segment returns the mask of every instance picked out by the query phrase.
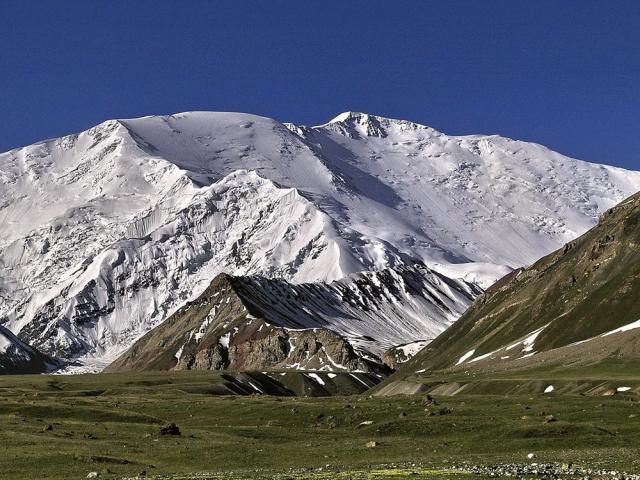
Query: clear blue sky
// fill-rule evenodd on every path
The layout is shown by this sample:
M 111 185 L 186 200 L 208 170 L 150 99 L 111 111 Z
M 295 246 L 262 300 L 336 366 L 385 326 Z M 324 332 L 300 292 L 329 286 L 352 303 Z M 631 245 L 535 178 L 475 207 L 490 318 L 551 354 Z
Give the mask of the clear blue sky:
M 0 1 L 0 152 L 42 139 L 82 130 L 106 119 L 195 110 L 245 111 L 303 124 L 320 124 L 342 111 L 353 110 L 418 121 L 451 134 L 494 133 L 538 142 L 576 158 L 640 169 L 640 1 L 529 0 L 349 1 L 266 1 L 51 1 L 4 0 Z

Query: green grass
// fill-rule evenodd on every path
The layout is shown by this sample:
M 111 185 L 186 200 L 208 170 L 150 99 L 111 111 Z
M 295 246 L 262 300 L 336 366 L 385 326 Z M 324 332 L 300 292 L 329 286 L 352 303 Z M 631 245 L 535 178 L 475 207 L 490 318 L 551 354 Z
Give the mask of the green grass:
M 481 465 L 506 462 L 527 462 L 526 454 L 535 451 L 540 462 L 568 462 L 640 473 L 637 443 L 640 433 L 640 404 L 636 397 L 530 396 L 501 397 L 476 395 L 438 398 L 440 405 L 430 409 L 436 412 L 443 406 L 452 408 L 453 414 L 429 416 L 420 396 L 381 398 L 376 397 L 280 398 L 262 396 L 240 397 L 213 396 L 204 392 L 219 379 L 217 372 L 178 372 L 174 373 L 112 374 L 74 376 L 0 376 L 0 478 L 13 480 L 41 478 L 61 479 L 84 478 L 91 471 L 99 471 L 102 478 L 120 478 L 141 473 L 188 478 L 193 473 L 210 472 L 209 478 L 373 479 L 398 478 L 416 473 L 409 478 L 472 478 L 464 474 L 448 472 L 446 468 L 466 462 Z M 178 437 L 159 436 L 159 426 L 174 421 L 183 433 Z M 555 415 L 557 422 L 545 425 L 542 413 Z M 376 448 L 366 448 L 367 441 L 380 442 Z M 362 421 L 374 422 L 358 428 Z M 54 428 L 44 432 L 46 424 Z

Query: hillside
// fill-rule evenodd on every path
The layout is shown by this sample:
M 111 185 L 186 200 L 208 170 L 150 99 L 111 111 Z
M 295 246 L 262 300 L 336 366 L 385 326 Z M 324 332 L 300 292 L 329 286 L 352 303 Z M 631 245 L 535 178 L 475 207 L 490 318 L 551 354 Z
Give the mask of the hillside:
M 485 287 L 512 269 L 529 264 L 592 227 L 599 214 L 640 188 L 640 173 L 571 159 L 538 145 L 495 136 L 451 136 L 412 122 L 348 112 L 319 127 L 295 126 L 251 114 L 192 112 L 183 114 L 108 121 L 81 133 L 51 140 L 0 154 L 0 222 L 8 227 L 0 230 L 0 323 L 28 343 L 49 355 L 85 364 L 81 369 L 96 371 L 113 360 L 135 340 L 202 293 L 217 274 L 260 275 L 296 283 L 330 282 L 361 271 L 378 271 L 422 262 L 449 278 L 461 278 Z
M 262 277 L 236 277 L 220 274 L 200 297 L 189 303 L 139 340 L 105 371 L 152 370 L 239 370 L 282 369 L 328 371 L 353 371 L 385 373 L 390 370 L 383 362 L 384 351 L 406 341 L 430 341 L 457 319 L 480 292 L 473 284 L 451 280 L 418 264 L 413 266 L 356 274 L 331 283 L 296 284 Z
M 636 194 L 603 214 L 597 227 L 531 266 L 504 279 L 478 298 L 471 307 L 459 320 L 404 366 L 389 381 L 385 391 L 393 392 L 393 384 L 405 380 L 419 385 L 422 378 L 430 377 L 471 379 L 493 374 L 537 372 L 541 374 L 576 371 L 578 379 L 590 371 L 605 378 L 609 374 L 636 370 L 640 363 L 640 251 L 640 194 Z

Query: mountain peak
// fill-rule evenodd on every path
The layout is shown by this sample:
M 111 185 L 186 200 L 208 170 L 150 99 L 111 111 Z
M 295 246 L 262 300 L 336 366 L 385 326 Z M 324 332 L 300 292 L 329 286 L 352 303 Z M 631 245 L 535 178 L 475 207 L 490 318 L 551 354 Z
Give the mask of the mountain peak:
M 341 113 L 327 123 L 341 123 L 362 118 L 367 118 L 368 120 L 369 115 L 361 112 L 346 111 Z
M 350 111 L 345 111 L 336 116 L 328 122 L 320 126 L 324 126 L 334 124 L 357 124 L 361 125 L 374 124 L 384 124 L 388 125 L 394 123 L 413 123 L 405 121 L 394 119 L 362 112 Z
M 600 214 L 640 188 L 640 173 L 580 162 L 525 142 L 482 141 L 444 135 L 415 123 L 349 111 L 321 127 L 285 126 L 275 120 L 241 113 L 197 112 L 105 122 L 86 132 L 0 154 L 0 220 L 6 227 L 0 233 L 0 323 L 42 352 L 83 361 L 88 368 L 98 368 L 189 299 L 197 297 L 218 272 L 279 278 L 294 284 L 332 281 L 364 270 L 382 270 L 421 260 L 453 278 L 465 277 L 486 285 L 508 269 L 523 266 L 560 247 L 593 225 Z M 416 315 L 410 322 L 417 326 L 423 317 Z M 416 337 L 394 339 L 401 345 Z
M 441 133 L 430 127 L 410 121 L 392 118 L 360 112 L 351 111 L 347 111 L 338 115 L 328 122 L 312 128 L 322 128 L 336 131 L 351 138 L 357 138 L 361 136 L 386 138 L 393 132 L 402 135 L 408 131 L 426 131 L 430 136 L 437 135 Z

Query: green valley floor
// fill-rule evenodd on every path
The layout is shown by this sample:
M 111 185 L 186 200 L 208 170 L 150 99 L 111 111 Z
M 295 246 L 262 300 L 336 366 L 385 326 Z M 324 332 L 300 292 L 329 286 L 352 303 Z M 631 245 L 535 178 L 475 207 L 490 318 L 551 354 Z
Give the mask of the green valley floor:
M 501 475 L 474 466 L 552 464 L 562 471 L 574 468 L 640 473 L 640 403 L 637 395 L 622 393 L 611 396 L 586 396 L 573 394 L 483 395 L 435 396 L 436 405 L 423 395 L 386 397 L 348 396 L 317 398 L 212 395 L 209 387 L 219 381 L 220 374 L 205 372 L 160 373 L 63 376 L 0 376 L 0 479 L 83 479 L 96 471 L 98 478 L 237 479 L 449 479 L 482 478 Z M 161 428 L 174 423 L 181 435 L 161 434 Z

